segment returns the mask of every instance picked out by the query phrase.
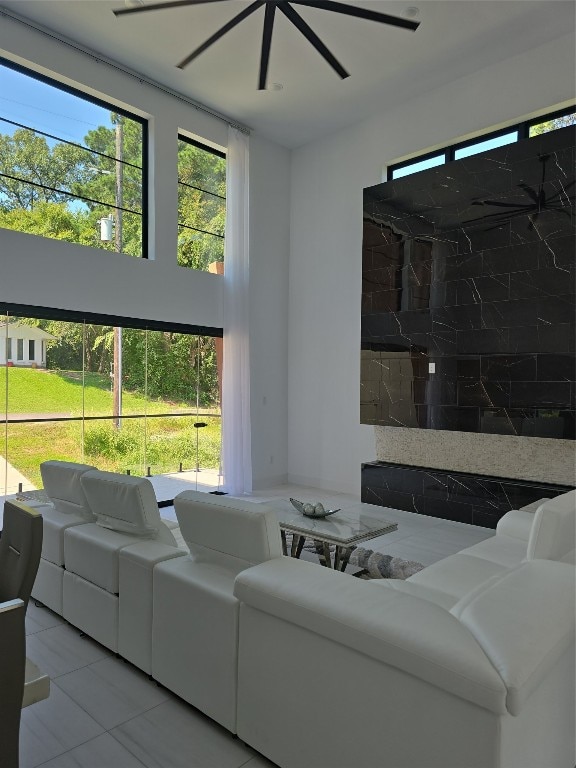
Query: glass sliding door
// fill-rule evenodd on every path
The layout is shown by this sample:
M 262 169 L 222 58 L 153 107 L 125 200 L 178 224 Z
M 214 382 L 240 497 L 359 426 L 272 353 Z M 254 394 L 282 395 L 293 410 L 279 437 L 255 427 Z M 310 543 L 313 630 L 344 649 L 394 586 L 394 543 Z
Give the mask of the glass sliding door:
M 139 475 L 171 473 L 182 471 L 204 472 L 217 482 L 220 462 L 220 399 L 221 339 L 182 332 L 91 323 L 4 314 L 0 316 L 0 495 L 16 493 L 21 482 L 23 490 L 41 487 L 40 464 L 48 458 L 91 463 L 101 469 Z M 23 360 L 10 360 L 9 351 L 17 349 L 18 343 L 27 352 L 33 349 L 34 355 Z

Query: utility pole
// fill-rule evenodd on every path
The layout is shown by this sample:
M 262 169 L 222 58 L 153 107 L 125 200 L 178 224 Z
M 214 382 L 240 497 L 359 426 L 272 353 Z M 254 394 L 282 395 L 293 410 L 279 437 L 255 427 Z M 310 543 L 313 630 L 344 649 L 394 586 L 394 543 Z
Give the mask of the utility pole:
M 116 159 L 115 168 L 116 172 L 115 177 L 115 249 L 117 253 L 122 253 L 123 175 L 124 171 L 123 158 L 123 119 L 121 115 L 116 115 L 115 132 L 115 153 Z M 122 327 L 115 327 L 113 331 L 113 421 L 115 429 L 119 429 L 121 425 L 122 403 Z

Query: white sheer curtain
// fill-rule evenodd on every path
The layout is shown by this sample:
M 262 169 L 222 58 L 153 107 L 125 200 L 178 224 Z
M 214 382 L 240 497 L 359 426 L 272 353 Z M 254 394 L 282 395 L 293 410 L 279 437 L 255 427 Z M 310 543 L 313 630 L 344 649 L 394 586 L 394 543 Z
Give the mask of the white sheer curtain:
M 226 238 L 225 242 L 223 315 L 224 325 L 222 403 L 222 447 L 224 487 L 228 493 L 236 495 L 250 492 L 252 488 L 251 440 L 250 427 L 249 271 L 249 136 L 229 126 L 226 196 Z

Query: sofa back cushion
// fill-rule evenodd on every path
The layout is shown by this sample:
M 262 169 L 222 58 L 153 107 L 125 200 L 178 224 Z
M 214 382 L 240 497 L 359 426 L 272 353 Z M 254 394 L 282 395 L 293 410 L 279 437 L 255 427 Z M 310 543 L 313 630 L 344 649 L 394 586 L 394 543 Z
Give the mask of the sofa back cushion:
M 123 533 L 149 538 L 153 538 L 175 546 L 176 542 L 171 532 L 161 520 L 153 487 L 150 481 L 146 478 L 125 475 L 117 473 L 94 470 L 82 475 L 81 482 L 90 505 L 96 517 L 96 523 L 102 527 Z
M 535 514 L 527 549 L 527 559 L 570 560 L 575 547 L 576 525 L 576 491 L 572 491 L 548 500 L 539 507 Z
M 175 497 L 174 505 L 182 535 L 194 559 L 217 562 L 225 566 L 239 567 L 247 567 L 282 555 L 279 524 L 275 512 L 264 504 L 246 502 L 236 499 L 224 498 L 194 491 L 185 491 Z
M 68 514 L 77 514 L 91 522 L 95 520 L 95 516 L 91 510 L 84 490 L 80 481 L 81 476 L 88 471 L 96 470 L 92 465 L 54 460 L 41 462 L 40 468 L 44 490 L 53 503 L 56 510 Z

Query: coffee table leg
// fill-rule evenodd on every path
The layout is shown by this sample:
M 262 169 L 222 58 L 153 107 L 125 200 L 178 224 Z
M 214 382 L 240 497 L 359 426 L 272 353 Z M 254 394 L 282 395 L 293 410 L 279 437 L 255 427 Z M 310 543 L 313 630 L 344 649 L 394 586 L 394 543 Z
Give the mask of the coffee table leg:
M 280 532 L 281 534 L 282 547 L 283 555 L 287 556 L 288 554 L 287 548 L 286 533 L 282 528 Z
M 305 544 L 306 538 L 305 536 L 298 536 L 297 539 L 298 539 L 295 553 L 293 556 L 297 558 L 300 558 L 300 556 Z M 296 539 L 296 534 L 295 537 Z
M 347 547 L 343 547 L 337 546 L 335 559 L 334 568 L 341 571 L 345 571 L 352 553 L 356 548 L 355 546 Z
M 332 567 L 330 548 L 330 546 L 327 542 L 323 542 L 319 540 L 314 540 L 314 543 L 317 555 L 318 555 L 320 564 L 323 566 L 330 568 Z

